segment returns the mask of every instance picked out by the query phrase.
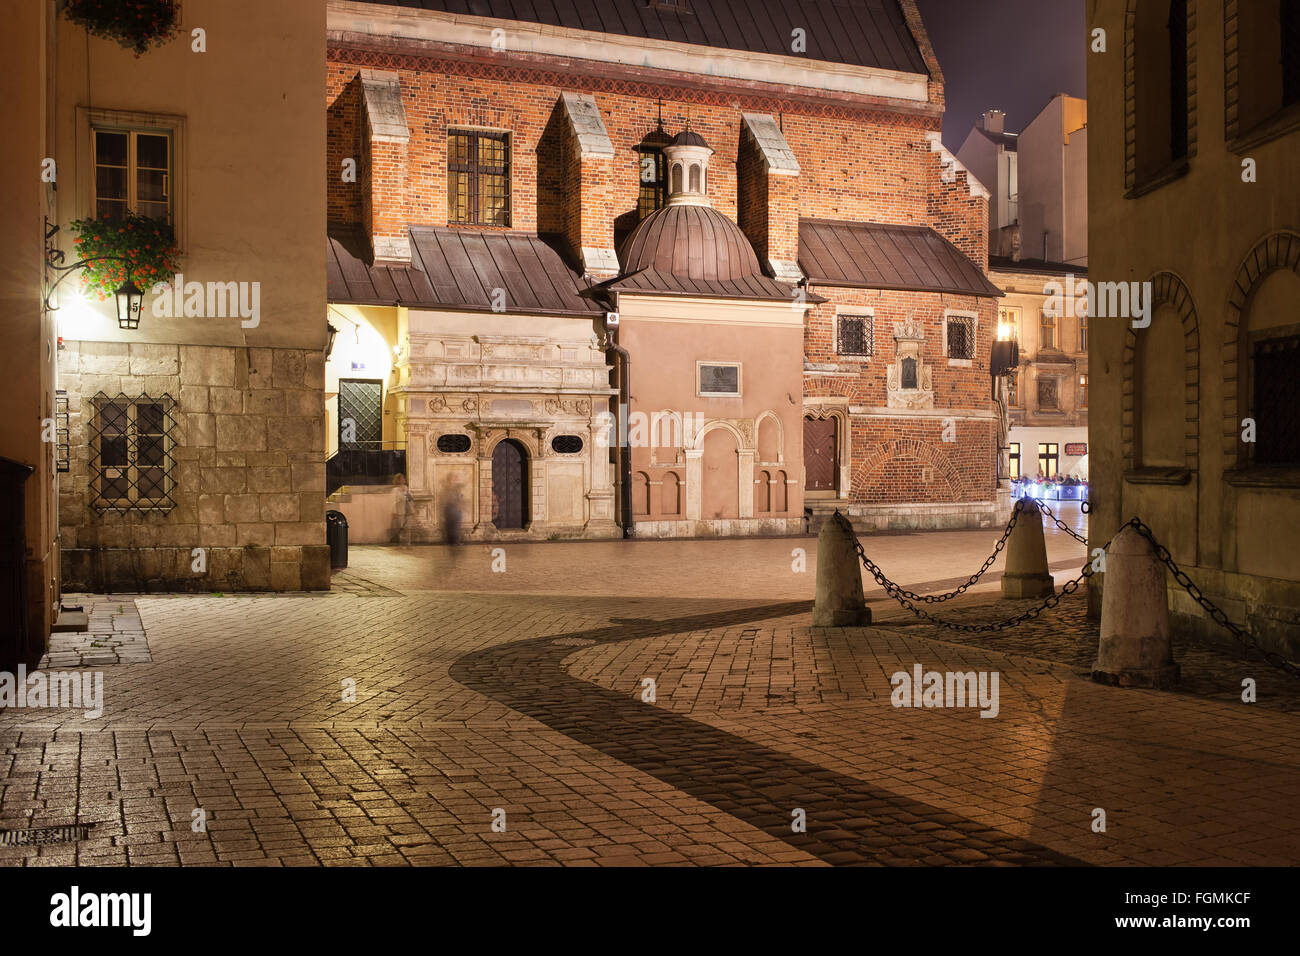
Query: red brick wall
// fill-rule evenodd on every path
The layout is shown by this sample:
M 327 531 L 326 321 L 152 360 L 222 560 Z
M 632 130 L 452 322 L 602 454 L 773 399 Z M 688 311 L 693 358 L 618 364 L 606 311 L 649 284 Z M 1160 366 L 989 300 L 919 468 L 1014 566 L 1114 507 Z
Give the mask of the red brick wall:
M 850 405 L 884 408 L 887 404 L 886 368 L 897 359 L 894 324 L 912 316 L 923 324 L 925 336 L 920 355 L 931 369 L 936 413 L 986 412 L 990 409 L 989 354 L 996 326 L 996 306 L 993 299 L 923 293 L 816 288 L 816 293 L 830 300 L 810 311 L 805 330 L 805 356 L 808 363 L 837 365 L 838 372 L 855 371 L 855 376 L 806 376 L 805 396 L 848 398 Z M 956 421 L 956 442 L 942 441 L 942 418 L 917 419 L 901 416 L 882 418 L 853 417 L 851 499 L 862 502 L 902 501 L 978 501 L 990 499 L 994 484 L 996 421 Z M 837 306 L 846 313 L 856 306 L 874 311 L 874 355 L 867 361 L 836 356 Z M 950 366 L 943 350 L 943 323 L 946 310 L 977 312 L 976 351 L 972 367 Z M 931 482 L 920 482 L 922 467 L 934 469 Z
M 331 227 L 343 225 L 359 226 L 362 222 L 363 172 L 360 167 L 363 161 L 362 148 L 364 125 L 361 87 L 357 68 L 330 64 L 328 72 L 326 176 L 327 184 L 327 220 Z M 344 160 L 353 159 L 357 165 L 357 183 L 343 182 Z
M 512 135 L 512 227 L 531 231 L 562 218 L 552 208 L 563 199 L 554 195 L 564 160 L 552 120 L 561 91 L 572 86 L 542 85 L 498 78 L 398 68 L 411 136 L 410 176 L 404 207 L 407 222 L 440 225 L 446 222 L 446 137 L 449 126 L 478 126 L 509 130 Z M 799 216 L 930 224 L 933 213 L 929 194 L 940 187 L 938 157 L 931 153 L 924 132 L 938 128 L 938 121 L 927 116 L 875 112 L 871 119 L 783 113 L 784 132 L 803 169 L 797 185 Z M 717 209 L 736 219 L 738 183 L 736 158 L 740 155 L 741 110 L 692 101 L 692 91 L 682 90 L 681 100 L 663 99 L 665 129 L 674 134 L 689 121 L 716 152 L 710 164 L 710 198 Z M 635 209 L 639 183 L 636 146 L 654 128 L 658 110 L 655 98 L 600 91 L 594 93 L 616 152 L 609 166 L 610 200 L 617 216 Z M 330 106 L 330 171 L 338 169 L 338 158 L 359 151 L 355 75 L 369 61 L 361 51 L 335 51 L 327 76 L 327 102 Z M 357 189 L 330 175 L 330 209 L 333 222 L 359 221 L 359 204 L 347 195 Z
M 407 222 L 404 214 L 407 172 L 407 150 L 404 144 L 385 142 L 371 142 L 363 153 L 362 196 L 362 208 L 363 224 L 371 237 L 404 238 L 407 234 Z

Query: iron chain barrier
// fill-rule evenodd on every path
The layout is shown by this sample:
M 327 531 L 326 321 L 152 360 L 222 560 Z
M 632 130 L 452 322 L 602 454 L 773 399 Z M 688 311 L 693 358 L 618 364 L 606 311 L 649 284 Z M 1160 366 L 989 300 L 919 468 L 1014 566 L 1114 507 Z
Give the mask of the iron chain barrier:
M 1019 509 L 1013 508 L 1004 532 L 996 543 L 993 551 L 985 561 L 979 570 L 969 577 L 967 581 L 951 592 L 940 594 L 921 595 L 906 589 L 887 579 L 882 585 L 892 596 L 900 596 L 911 601 L 918 601 L 930 604 L 942 603 L 960 595 L 977 582 L 992 565 L 1004 548 L 1019 515 Z M 861 548 L 860 542 L 857 551 L 866 560 Z M 837 510 L 835 515 L 843 516 Z
M 1085 563 L 1078 576 L 1063 584 L 1059 591 L 1011 619 L 980 624 L 966 624 L 941 619 L 916 606 L 915 601 L 931 603 L 949 599 L 964 591 L 982 576 L 1005 545 L 1019 510 L 1013 508 L 1011 519 L 994 552 L 979 571 L 957 590 L 946 595 L 932 596 L 918 595 L 891 581 L 867 555 L 850 521 L 837 509 L 831 518 L 849 535 L 861 563 L 887 595 L 913 614 L 943 628 L 966 633 L 994 633 L 1018 626 L 1039 616 L 1042 612 L 1056 607 L 1064 597 L 1077 591 L 1082 583 L 1096 573 L 1090 560 Z M 1270 665 L 1294 676 L 1300 676 L 1300 665 L 1275 652 L 1263 649 L 1247 631 L 1230 621 L 1224 612 L 1210 601 L 1173 560 L 1168 550 L 1158 542 L 1150 528 L 1137 517 L 1132 517 L 1119 528 L 1132 527 L 1150 542 L 1158 558 L 1193 599 L 1246 650 L 1256 652 Z M 1104 553 L 1114 540 L 1113 536 L 1100 548 Z
M 1069 527 L 1058 517 L 1053 513 L 1043 501 L 1036 499 L 1028 499 L 1033 501 L 1037 506 L 1041 513 L 1053 521 L 1058 529 L 1062 531 L 1080 543 L 1087 544 L 1086 536 L 1079 534 Z

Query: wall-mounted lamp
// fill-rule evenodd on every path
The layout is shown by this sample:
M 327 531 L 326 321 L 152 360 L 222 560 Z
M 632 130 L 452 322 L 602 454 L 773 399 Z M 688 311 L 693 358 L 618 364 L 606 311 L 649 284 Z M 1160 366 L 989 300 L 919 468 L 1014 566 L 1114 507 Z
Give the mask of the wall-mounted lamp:
M 62 265 L 66 254 L 53 243 L 54 238 L 61 228 L 46 217 L 45 246 L 46 269 L 63 273 L 49 288 L 44 298 L 45 311 L 55 311 L 56 307 L 51 304 L 51 298 L 61 283 L 91 262 L 104 261 L 128 262 L 124 256 L 101 256 L 80 260 L 70 265 Z M 143 292 L 129 279 L 115 290 L 118 326 L 124 330 L 136 330 L 139 326 L 143 302 Z

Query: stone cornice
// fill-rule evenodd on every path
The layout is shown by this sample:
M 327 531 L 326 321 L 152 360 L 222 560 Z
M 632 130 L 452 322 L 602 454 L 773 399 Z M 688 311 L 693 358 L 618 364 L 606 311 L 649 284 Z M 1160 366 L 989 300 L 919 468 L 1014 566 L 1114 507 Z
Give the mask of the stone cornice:
M 620 64 L 603 64 L 560 57 L 513 53 L 507 56 L 479 48 L 434 41 L 331 31 L 327 48 L 328 61 L 381 70 L 403 70 L 483 78 L 592 93 L 612 93 L 650 99 L 661 98 L 736 109 L 743 112 L 798 114 L 890 126 L 903 126 L 940 131 L 943 111 L 932 104 L 850 93 L 830 92 L 768 82 L 748 81 Z

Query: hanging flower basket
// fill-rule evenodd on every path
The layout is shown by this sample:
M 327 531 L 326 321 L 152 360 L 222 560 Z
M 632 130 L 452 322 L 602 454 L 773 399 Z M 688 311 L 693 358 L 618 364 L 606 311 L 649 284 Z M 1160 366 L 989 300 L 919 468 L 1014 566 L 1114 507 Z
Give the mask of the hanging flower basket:
M 83 289 L 101 300 L 109 298 L 128 280 L 147 293 L 157 284 L 171 282 L 177 269 L 179 252 L 171 225 L 162 220 L 144 217 L 128 213 L 125 218 L 86 219 L 72 222 L 69 227 L 78 235 L 74 240 L 79 258 L 84 261 L 107 257 L 121 257 L 89 262 L 82 271 Z
M 71 22 L 79 25 L 92 35 L 113 40 L 140 56 L 154 46 L 160 45 L 175 36 L 179 28 L 179 12 L 177 0 L 63 0 L 62 15 Z

